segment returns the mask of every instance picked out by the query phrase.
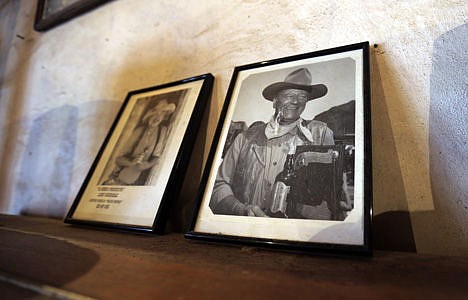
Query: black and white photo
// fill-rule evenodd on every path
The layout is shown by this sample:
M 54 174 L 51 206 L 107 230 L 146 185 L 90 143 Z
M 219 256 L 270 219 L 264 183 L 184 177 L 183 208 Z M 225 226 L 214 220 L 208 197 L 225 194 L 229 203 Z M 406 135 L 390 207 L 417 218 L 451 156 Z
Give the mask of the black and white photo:
M 368 100 L 364 84 L 369 81 L 366 68 L 367 46 L 359 44 L 349 47 L 238 67 L 235 70 L 226 101 L 226 114 L 219 133 L 219 142 L 213 152 L 213 161 L 206 175 L 207 182 L 200 200 L 200 206 L 193 230 L 187 237 L 218 235 L 223 238 L 236 237 L 315 243 L 365 246 L 368 232 L 369 196 L 363 189 L 369 178 L 365 178 L 364 169 L 367 159 L 364 154 L 364 147 L 370 147 L 370 140 L 365 131 L 365 104 Z
M 101 181 L 101 185 L 151 185 L 153 175 L 157 170 L 158 163 L 163 154 L 167 139 L 171 133 L 173 122 L 177 117 L 177 107 L 187 90 L 181 90 L 176 92 L 140 99 L 138 99 L 136 104 L 124 129 L 105 170 L 104 170 Z
M 130 92 L 127 97 L 82 187 L 65 220 L 69 223 L 87 224 L 147 231 L 162 232 L 166 207 L 177 197 L 185 172 L 204 108 L 209 99 L 213 81 L 211 73 L 161 85 Z
M 302 116 L 306 107 L 310 101 L 318 101 L 328 93 L 328 88 L 323 84 L 312 84 L 312 75 L 308 68 L 300 67 L 287 74 L 284 80 L 271 83 L 264 88 L 261 95 L 264 101 L 271 103 L 271 114 L 268 119 L 260 120 L 247 124 L 243 115 L 236 116 L 237 111 L 233 114 L 234 124 L 242 122 L 245 130 L 237 133 L 234 140 L 231 133 L 232 144 L 225 143 L 225 154 L 217 175 L 210 201 L 210 208 L 214 214 L 317 219 L 332 219 L 331 207 L 336 206 L 328 195 L 317 196 L 317 191 L 311 193 L 316 181 L 321 179 L 322 187 L 327 191 L 331 189 L 333 172 L 328 172 L 325 176 L 327 166 L 310 184 L 306 184 L 310 179 L 310 172 L 302 172 L 301 167 L 305 167 L 305 161 L 311 164 L 309 152 L 296 153 L 298 146 L 307 145 L 321 146 L 327 151 L 319 157 L 331 166 L 336 155 L 334 133 L 325 122 L 312 119 L 304 119 Z M 340 66 L 351 77 L 354 72 L 354 65 L 350 60 L 339 61 Z M 253 76 L 243 82 L 247 93 L 252 90 L 248 84 L 256 86 L 257 78 Z M 240 93 L 238 103 L 244 101 L 255 110 L 255 102 Z M 354 86 L 350 85 L 349 95 L 354 93 Z M 354 110 L 348 112 L 354 121 Z M 237 130 L 230 125 L 229 131 Z M 277 75 L 290 71 L 282 70 Z M 331 99 L 332 104 L 338 102 Z M 306 201 L 298 201 L 299 197 Z M 313 110 L 307 115 L 313 115 Z

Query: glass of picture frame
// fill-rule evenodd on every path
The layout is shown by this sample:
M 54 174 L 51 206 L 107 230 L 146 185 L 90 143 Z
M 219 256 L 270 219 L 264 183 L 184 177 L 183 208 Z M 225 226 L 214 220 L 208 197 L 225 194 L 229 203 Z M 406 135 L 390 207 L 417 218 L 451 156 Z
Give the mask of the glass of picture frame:
M 355 44 L 235 67 L 204 174 L 190 231 L 185 234 L 186 238 L 191 239 L 330 254 L 372 255 L 371 236 L 372 204 L 370 90 L 369 57 L 369 42 Z
M 65 223 L 91 225 L 122 229 L 163 233 L 169 204 L 177 198 L 182 183 L 205 107 L 210 97 L 214 79 L 210 73 L 198 76 L 129 92 L 80 190 L 65 219 Z

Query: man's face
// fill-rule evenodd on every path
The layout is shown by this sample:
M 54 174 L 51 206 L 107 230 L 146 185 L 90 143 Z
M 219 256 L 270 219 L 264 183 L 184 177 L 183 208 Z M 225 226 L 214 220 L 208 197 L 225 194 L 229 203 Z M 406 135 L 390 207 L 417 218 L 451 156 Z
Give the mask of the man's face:
M 289 124 L 297 120 L 300 116 L 304 110 L 308 98 L 308 94 L 306 91 L 298 89 L 286 89 L 279 92 L 274 101 L 273 107 L 275 108 L 275 116 L 279 115 L 279 120 L 280 124 Z

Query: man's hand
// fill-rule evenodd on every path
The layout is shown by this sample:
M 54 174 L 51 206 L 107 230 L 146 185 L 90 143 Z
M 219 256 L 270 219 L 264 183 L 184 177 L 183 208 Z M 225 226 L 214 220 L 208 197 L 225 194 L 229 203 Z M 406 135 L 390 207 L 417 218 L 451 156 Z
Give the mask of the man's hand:
M 157 162 L 160 159 L 157 157 L 153 158 L 151 160 L 140 162 L 135 163 L 134 166 L 135 168 L 141 171 L 143 171 L 153 167 Z
M 248 205 L 245 207 L 246 213 L 247 211 L 247 216 L 265 217 L 268 217 L 265 213 L 259 206 L 255 205 Z
M 233 195 L 228 195 L 219 202 L 214 208 L 210 206 L 214 213 L 219 214 L 235 215 L 242 216 L 250 216 L 265 217 L 269 217 L 262 210 L 259 206 L 255 205 L 246 205 L 242 203 Z

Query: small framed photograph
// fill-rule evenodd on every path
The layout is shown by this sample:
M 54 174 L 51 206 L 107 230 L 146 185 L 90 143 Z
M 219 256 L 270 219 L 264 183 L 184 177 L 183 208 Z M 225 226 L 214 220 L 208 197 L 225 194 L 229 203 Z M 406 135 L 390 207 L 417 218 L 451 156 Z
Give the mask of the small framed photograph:
M 157 86 L 129 92 L 106 139 L 65 219 L 65 223 L 95 225 L 123 229 L 163 233 L 168 206 L 177 198 L 189 160 L 191 152 L 206 104 L 209 100 L 214 79 L 210 73 L 199 76 Z
M 38 0 L 37 8 L 34 26 L 34 29 L 38 31 L 44 31 L 71 19 L 79 15 L 91 10 L 104 3 L 111 0 Z
M 231 81 L 203 178 L 195 215 L 189 232 L 185 234 L 186 238 L 217 242 L 238 243 L 328 254 L 371 254 L 371 156 L 369 44 L 366 42 L 236 67 Z

